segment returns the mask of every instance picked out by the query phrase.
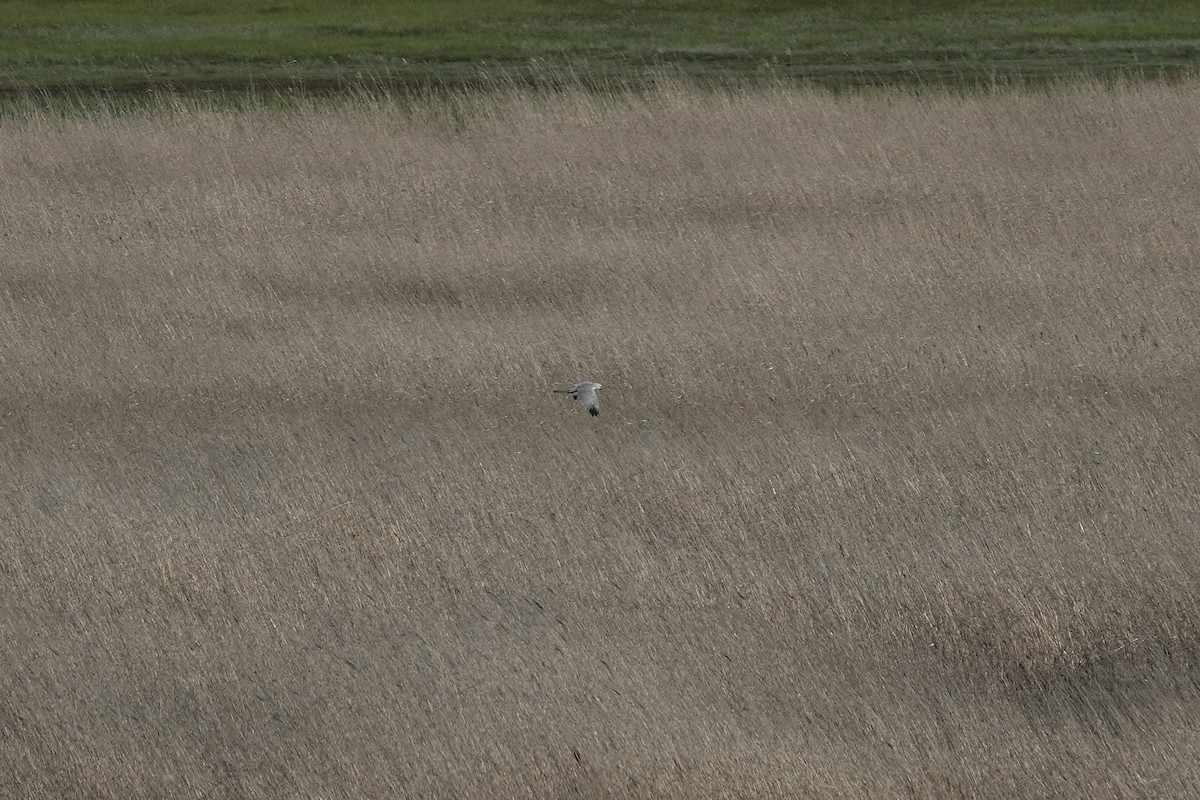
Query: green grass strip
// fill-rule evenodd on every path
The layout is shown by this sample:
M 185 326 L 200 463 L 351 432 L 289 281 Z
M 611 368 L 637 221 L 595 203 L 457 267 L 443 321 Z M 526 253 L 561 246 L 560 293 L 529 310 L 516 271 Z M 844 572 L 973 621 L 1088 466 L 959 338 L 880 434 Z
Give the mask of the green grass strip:
M 585 82 L 636 82 L 665 65 L 685 75 L 723 82 L 787 78 L 833 85 L 976 83 L 1122 75 L 1168 76 L 1195 70 L 1200 61 L 1200 6 L 1190 2 L 807 2 L 521 2 L 517 0 L 439 2 L 363 0 L 345 2 L 85 0 L 49 3 L 20 0 L 0 3 L 0 91 L 4 93 L 102 91 L 287 89 L 319 92 L 363 85 L 388 88 L 470 83 L 501 75 L 508 79 L 541 81 L 548 75 L 570 73 Z

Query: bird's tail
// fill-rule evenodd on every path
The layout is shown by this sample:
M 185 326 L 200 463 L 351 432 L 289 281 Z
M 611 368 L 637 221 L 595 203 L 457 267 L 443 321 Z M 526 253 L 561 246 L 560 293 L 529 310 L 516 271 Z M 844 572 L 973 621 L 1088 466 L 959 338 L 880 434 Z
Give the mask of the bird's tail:
M 563 389 L 561 390 L 552 390 L 556 393 L 566 393 L 570 394 L 575 390 L 571 389 Z

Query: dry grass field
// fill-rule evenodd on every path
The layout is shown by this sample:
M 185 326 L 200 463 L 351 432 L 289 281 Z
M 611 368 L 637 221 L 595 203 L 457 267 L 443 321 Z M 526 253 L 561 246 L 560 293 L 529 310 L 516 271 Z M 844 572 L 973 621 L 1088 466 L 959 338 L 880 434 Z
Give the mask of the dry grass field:
M 382 103 L 302 111 L 164 111 L 158 115 L 10 118 L 0 123 L 3 273 L 0 277 L 0 465 L 4 537 L 0 541 L 0 795 L 15 797 L 1176 798 L 1200 794 L 1200 149 L 1200 85 L 1189 83 L 964 96 L 885 93 L 840 97 L 780 89 L 739 96 L 668 87 L 639 97 L 501 95 L 413 112 Z M 551 390 L 588 377 L 604 384 L 599 418 Z

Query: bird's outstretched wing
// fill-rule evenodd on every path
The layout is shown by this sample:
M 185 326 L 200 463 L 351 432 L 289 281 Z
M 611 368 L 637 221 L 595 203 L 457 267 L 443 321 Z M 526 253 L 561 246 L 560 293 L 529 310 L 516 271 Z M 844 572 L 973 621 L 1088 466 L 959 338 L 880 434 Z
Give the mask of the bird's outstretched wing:
M 576 395 L 581 404 L 586 408 L 590 415 L 595 416 L 599 415 L 599 410 L 600 406 L 595 387 L 589 385 L 579 387 Z

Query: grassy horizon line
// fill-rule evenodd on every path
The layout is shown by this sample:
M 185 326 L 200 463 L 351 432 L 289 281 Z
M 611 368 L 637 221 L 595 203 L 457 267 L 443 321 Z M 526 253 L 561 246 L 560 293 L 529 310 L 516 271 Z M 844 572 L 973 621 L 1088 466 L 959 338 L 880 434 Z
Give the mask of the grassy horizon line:
M 1081 76 L 1170 77 L 1195 70 L 1200 54 L 1200 12 L 1187 3 L 1163 2 L 1131 10 L 1121 4 L 1064 2 L 895 4 L 882 2 L 785 4 L 738 2 L 687 4 L 670 2 L 624 8 L 582 3 L 475 2 L 390 4 L 374 0 L 331 8 L 315 3 L 281 5 L 263 0 L 246 3 L 158 4 L 130 2 L 6 3 L 0 33 L 0 95 L 61 94 L 95 90 L 126 94 L 165 89 L 180 92 L 294 91 L 335 92 L 364 83 L 402 91 L 432 85 L 472 85 L 498 73 L 538 83 L 555 70 L 573 72 L 593 84 L 643 82 L 649 73 L 667 67 L 710 82 L 797 80 L 836 87 L 1043 81 Z

